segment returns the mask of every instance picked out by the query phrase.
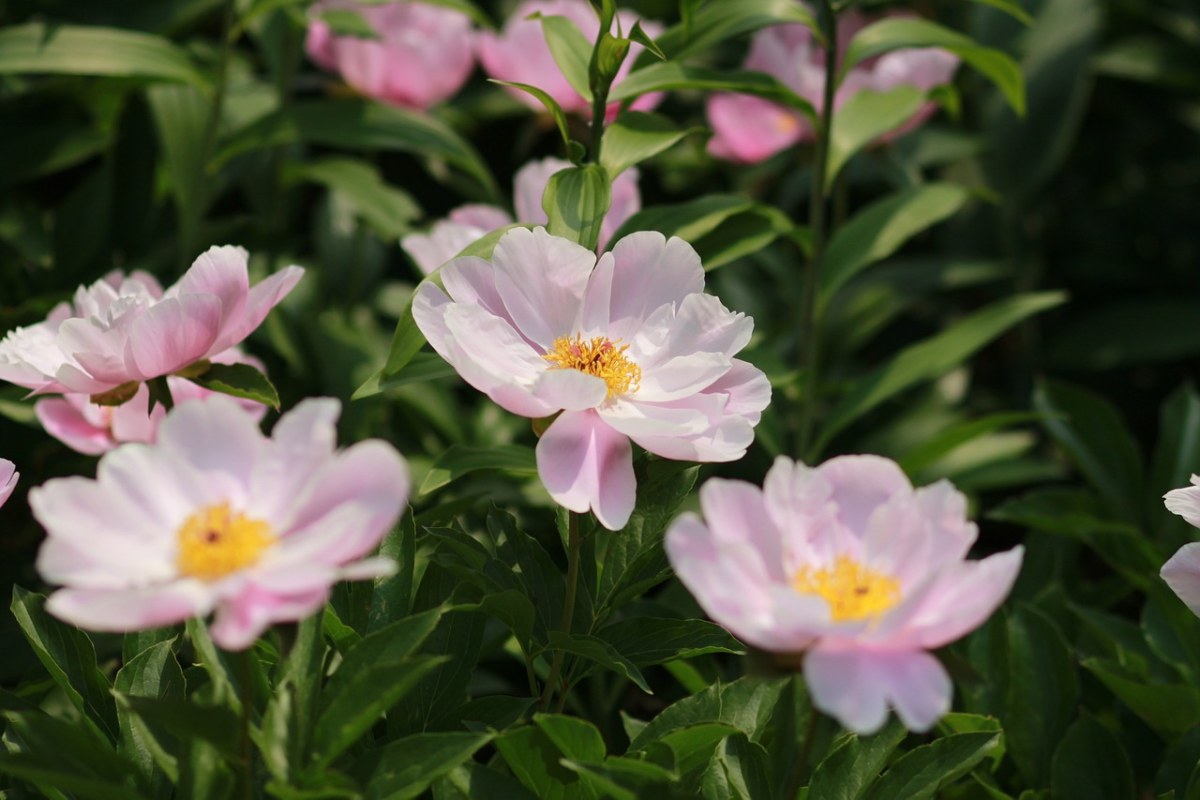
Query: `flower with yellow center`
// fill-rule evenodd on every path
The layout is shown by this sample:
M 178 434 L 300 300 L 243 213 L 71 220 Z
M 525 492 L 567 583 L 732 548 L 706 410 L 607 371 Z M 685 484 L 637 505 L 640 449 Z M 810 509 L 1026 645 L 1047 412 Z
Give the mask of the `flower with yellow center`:
M 838 556 L 831 568 L 813 569 L 805 565 L 792 576 L 791 585 L 799 593 L 821 596 L 828 604 L 832 621 L 837 622 L 853 621 L 877 617 L 891 608 L 899 601 L 901 595 L 899 582 L 891 576 L 872 570 L 845 556 Z
M 550 351 L 542 357 L 552 364 L 554 369 L 573 369 L 603 380 L 606 384 L 609 398 L 635 393 L 639 388 L 642 370 L 625 355 L 630 345 L 622 345 L 601 336 L 585 340 L 580 333 L 573 337 L 561 336 L 555 340 Z
M 182 575 L 208 581 L 216 580 L 255 564 L 263 553 L 275 540 L 268 523 L 250 518 L 239 512 L 233 512 L 226 501 L 204 509 L 189 517 L 179 529 L 177 566 Z

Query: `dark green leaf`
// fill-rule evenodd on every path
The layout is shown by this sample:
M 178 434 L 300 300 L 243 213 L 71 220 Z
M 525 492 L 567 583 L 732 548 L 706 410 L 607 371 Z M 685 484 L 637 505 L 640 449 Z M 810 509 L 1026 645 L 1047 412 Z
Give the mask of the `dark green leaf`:
M 595 250 L 604 218 L 611 205 L 611 181 L 606 170 L 598 164 L 589 164 L 579 167 L 567 168 L 551 176 L 542 199 L 542 206 L 548 217 L 547 230 L 550 234 L 567 238 L 591 250 Z
M 747 70 L 718 70 L 707 67 L 686 65 L 675 61 L 654 64 L 634 72 L 614 87 L 610 96 L 611 101 L 628 101 L 649 93 L 686 90 L 714 92 L 731 92 L 757 96 L 797 110 L 810 119 L 815 119 L 816 114 L 812 104 L 775 78 L 764 73 Z
M 464 475 L 481 470 L 499 470 L 522 476 L 536 475 L 536 465 L 533 451 L 524 445 L 497 445 L 489 447 L 470 447 L 462 445 L 452 445 L 440 454 L 431 467 L 418 492 L 418 496 L 423 496 L 438 490 Z
M 981 732 L 957 734 L 940 738 L 929 744 L 918 747 L 898 759 L 872 787 L 866 796 L 868 800 L 889 800 L 902 797 L 914 800 L 930 800 L 942 786 L 947 785 L 968 772 L 998 748 L 1000 733 Z
M 421 210 L 410 194 L 385 182 L 374 165 L 359 159 L 339 157 L 329 157 L 290 165 L 284 171 L 285 182 L 308 181 L 318 183 L 341 193 L 350 200 L 357 214 L 381 236 L 387 238 L 398 238 L 410 230 L 410 223 L 421 215 Z
M 371 775 L 366 791 L 367 800 L 407 800 L 420 796 L 437 780 L 459 766 L 493 738 L 493 733 L 442 732 L 417 734 L 399 739 L 387 745 L 379 756 L 379 765 Z
M 745 651 L 741 644 L 723 628 L 705 620 L 664 619 L 638 616 L 603 628 L 596 635 L 613 646 L 617 651 L 637 665 L 643 666 L 719 652 L 743 655 Z
M 392 530 L 380 545 L 380 555 L 392 558 L 399 568 L 393 575 L 377 579 L 372 594 L 367 633 L 373 633 L 408 615 L 411 607 L 415 578 L 416 526 L 412 510 L 408 509 L 397 526 Z
M 1113 734 L 1090 715 L 1084 715 L 1073 724 L 1055 751 L 1052 768 L 1051 785 L 1051 800 L 1123 800 L 1137 796 L 1132 766 L 1125 749 Z
M 596 637 L 584 634 L 566 634 L 561 631 L 550 631 L 548 639 L 548 650 L 561 650 L 595 662 L 602 667 L 613 671 L 632 681 L 645 693 L 653 694 L 637 666 L 618 652 L 608 643 Z
M 606 749 L 603 738 L 598 729 L 586 720 L 555 714 L 536 714 L 533 721 L 566 757 L 578 761 L 593 762 L 605 759 Z
M 540 800 L 589 800 L 600 796 L 589 783 L 582 780 L 578 774 L 561 764 L 563 754 L 549 737 L 540 728 L 531 725 L 510 731 L 495 740 L 496 747 L 514 776 Z
M 1200 691 L 1190 685 L 1149 684 L 1133 680 L 1124 676 L 1117 665 L 1098 659 L 1086 659 L 1082 665 L 1105 684 L 1126 706 L 1155 730 L 1169 736 L 1178 736 L 1200 723 Z
M 564 149 L 567 155 L 571 156 L 573 142 L 570 130 L 570 123 L 565 112 L 555 98 L 544 90 L 530 84 L 494 79 L 490 79 L 490 82 L 517 89 L 530 95 L 540 101 L 553 118 L 563 143 Z
M 197 740 L 205 742 L 215 748 L 223 757 L 232 761 L 239 757 L 237 748 L 241 717 L 226 707 L 204 706 L 181 699 L 129 696 L 118 694 L 118 701 L 126 713 L 135 715 L 152 728 L 168 732 L 183 742 Z
M 904 738 L 907 732 L 899 722 L 893 719 L 878 733 L 865 737 L 848 734 L 835 744 L 828 755 L 818 765 L 809 784 L 809 796 L 825 798 L 829 800 L 858 800 L 876 780 L 891 754 Z
M 184 676 L 172 649 L 175 637 L 147 648 L 123 665 L 116 675 L 114 690 L 127 696 L 183 700 L 185 688 Z M 151 788 L 153 794 L 159 795 L 167 788 L 163 776 L 172 783 L 178 780 L 177 761 L 160 740 L 156 732 L 135 714 L 130 713 L 124 705 L 118 704 L 118 719 L 121 736 L 117 751 L 137 765 L 144 786 Z M 156 767 L 162 770 L 163 775 L 156 775 Z
M 196 383 L 211 391 L 218 392 L 239 398 L 251 400 L 269 406 L 278 410 L 280 403 L 277 391 L 264 374 L 254 367 L 246 363 L 224 364 L 214 363 L 203 373 L 191 379 Z
M 828 190 L 832 190 L 836 178 L 843 166 L 858 152 L 883 135 L 898 128 L 917 113 L 926 101 L 925 93 L 913 86 L 900 86 L 885 92 L 865 90 L 855 93 L 834 113 L 831 128 L 826 184 Z
M 752 800 L 770 796 L 772 792 L 766 771 L 767 752 L 761 745 L 750 741 L 745 734 L 738 733 L 724 739 L 714 753 L 701 779 L 701 796 L 707 800 Z
M 720 42 L 747 34 L 769 25 L 798 22 L 807 25 L 816 32 L 815 20 L 807 8 L 794 0 L 738 0 L 734 2 L 722 2 L 718 0 L 704 4 L 687 17 L 684 23 L 675 26 L 658 37 L 657 42 L 668 58 L 678 60 L 697 52 L 707 51 Z
M 1172 546 L 1192 540 L 1193 529 L 1186 521 L 1166 509 L 1157 492 L 1188 485 L 1190 474 L 1200 471 L 1200 396 L 1190 384 L 1185 384 L 1170 395 L 1160 410 L 1158 438 L 1152 459 L 1148 485 L 1152 488 L 1155 496 L 1147 498 L 1150 508 L 1150 519 L 1156 521 L 1158 532 L 1173 534 L 1170 538 L 1163 537 Z

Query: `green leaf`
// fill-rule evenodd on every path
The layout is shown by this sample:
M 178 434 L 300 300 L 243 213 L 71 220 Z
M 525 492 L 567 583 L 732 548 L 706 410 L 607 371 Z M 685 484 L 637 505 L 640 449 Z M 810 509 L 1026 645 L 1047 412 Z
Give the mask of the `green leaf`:
M 56 685 L 61 689 L 89 726 L 99 735 L 115 741 L 120 733 L 109 681 L 97 667 L 95 648 L 86 634 L 53 618 L 44 610 L 45 598 L 14 585 L 10 609 L 33 651 Z
M 974 2 L 992 7 L 1005 13 L 1027 26 L 1032 26 L 1034 22 L 1033 18 L 1020 6 L 1016 0 L 971 0 Z
M 818 302 L 824 307 L 841 286 L 868 267 L 890 256 L 914 236 L 955 214 L 968 199 L 969 193 L 962 187 L 946 183 L 933 183 L 913 187 L 876 201 L 859 212 L 834 234 L 820 266 Z
M 1200 353 L 1200 331 L 1194 323 L 1200 313 L 1200 302 L 1196 297 L 1178 294 L 1141 294 L 1135 296 L 1124 296 L 1112 301 L 1091 303 L 1076 317 L 1066 323 L 1049 344 L 1048 357 L 1053 364 L 1065 370 L 1090 370 L 1101 371 L 1194 358 Z
M 591 103 L 592 95 L 589 83 L 589 59 L 592 53 L 593 46 L 571 20 L 563 16 L 555 15 L 544 15 L 539 12 L 534 15 L 541 23 L 544 37 L 555 62 L 570 85 L 586 102 Z
M 219 650 L 209 635 L 206 623 L 200 618 L 191 618 L 186 623 L 186 631 L 203 669 L 207 673 L 212 686 L 211 695 L 215 702 L 225 704 L 237 714 L 241 713 L 241 700 L 240 683 L 232 674 L 230 654 L 226 651 Z
M 538 727 L 530 725 L 507 732 L 495 740 L 496 748 L 514 776 L 540 800 L 589 800 L 600 797 L 589 782 L 585 782 L 578 774 L 562 764 L 563 754 L 547 734 Z
M 914 475 L 928 468 L 940 459 L 968 442 L 1003 429 L 1040 420 L 1043 416 L 1037 413 L 1019 412 L 1003 412 L 949 426 L 905 453 L 898 461 L 902 469 L 909 475 Z
M 550 631 L 547 649 L 564 651 L 582 657 L 619 674 L 631 681 L 647 694 L 653 693 L 637 666 L 618 652 L 608 643 L 594 636 L 583 634 L 566 634 L 561 631 Z
M 1186 486 L 1192 473 L 1200 471 L 1200 396 L 1189 383 L 1181 386 L 1167 398 L 1160 411 L 1158 440 L 1153 454 L 1148 485 L 1157 491 Z M 1150 519 L 1155 520 L 1159 531 L 1173 534 L 1170 545 L 1181 544 L 1191 539 L 1191 528 L 1185 520 L 1167 510 L 1158 496 L 1147 498 L 1150 509 Z
M 804 5 L 793 0 L 738 0 L 734 2 L 717 1 L 708 2 L 686 17 L 684 22 L 671 28 L 657 38 L 657 43 L 670 60 L 680 60 L 691 54 L 710 50 L 718 43 L 750 33 L 767 26 L 783 23 L 796 22 L 809 26 L 815 33 L 819 33 L 813 16 Z
M 718 70 L 707 67 L 685 65 L 674 60 L 651 65 L 632 73 L 613 88 L 609 98 L 614 102 L 632 100 L 648 93 L 683 90 L 742 93 L 767 99 L 796 110 L 812 120 L 816 118 L 816 112 L 811 103 L 774 77 L 764 73 L 747 70 Z
M 415 585 L 416 540 L 417 536 L 415 520 L 411 509 L 407 509 L 399 524 L 392 530 L 380 545 L 379 555 L 394 559 L 397 565 L 397 571 L 389 576 L 377 579 L 372 593 L 367 632 L 373 633 L 409 614 Z
M 841 69 L 843 75 L 863 60 L 891 51 L 904 48 L 938 47 L 952 52 L 995 84 L 1014 111 L 1023 115 L 1025 111 L 1025 88 L 1024 79 L 1019 66 L 1010 56 L 998 50 L 982 46 L 969 37 L 933 22 L 914 18 L 887 18 L 871 24 L 856 34 L 847 51 Z
M 1035 390 L 1033 402 L 1036 409 L 1046 415 L 1042 425 L 1099 494 L 1103 502 L 1124 520 L 1134 522 L 1138 521 L 1142 494 L 1143 466 L 1138 448 L 1117 410 L 1109 401 L 1088 391 L 1055 381 L 1039 382 Z
M 1071 727 L 1055 752 L 1052 766 L 1051 791 L 1053 800 L 1124 800 L 1137 795 L 1133 770 L 1125 749 L 1113 734 L 1090 715 L 1082 715 Z
M 109 742 L 90 729 L 53 717 L 41 711 L 6 711 L 3 716 L 7 722 L 6 738 L 19 740 L 22 749 L 31 755 L 44 758 L 49 757 L 57 761 L 60 772 L 76 778 L 94 779 L 128 785 L 132 790 L 132 779 L 136 773 L 134 765 L 114 750 Z M 45 780 L 49 785 L 60 785 L 51 780 Z
M 956 367 L 984 346 L 1025 319 L 1061 304 L 1066 296 L 1056 291 L 1020 295 L 998 302 L 960 321 L 941 333 L 902 350 L 886 364 L 858 381 L 852 390 L 833 408 L 822 422 L 815 452 L 819 452 L 844 428 L 870 410 L 899 393 L 920 383 L 938 378 Z
M 599 796 L 619 800 L 637 800 L 664 792 L 670 797 L 670 785 L 678 782 L 679 776 L 651 762 L 627 757 L 613 756 L 601 762 L 587 763 L 570 759 L 562 759 L 562 765 L 580 776 L 586 785 Z
M 1025 781 L 1032 785 L 1046 785 L 1050 776 L 1050 764 L 1053 751 L 1076 715 L 1079 686 L 1073 655 L 1057 626 L 1037 610 L 1025 607 L 1009 617 L 1007 627 L 1008 649 L 1008 682 L 1005 713 L 1000 717 L 1007 736 L 1008 750 Z
M 604 128 L 601 152 L 601 163 L 608 171 L 610 179 L 614 179 L 625 170 L 668 149 L 687 135 L 688 131 L 680 128 L 669 118 L 653 113 L 630 111 L 622 114 Z
M 279 410 L 280 403 L 277 391 L 264 374 L 254 367 L 246 363 L 224 364 L 213 363 L 205 372 L 190 379 L 196 383 L 211 391 L 218 392 L 239 398 L 251 400 Z
M 180 700 L 184 697 L 185 685 L 184 676 L 172 650 L 173 638 L 146 649 L 124 664 L 115 677 L 114 689 L 122 695 Z M 165 778 L 174 784 L 178 779 L 178 768 L 175 758 L 159 739 L 158 734 L 139 717 L 119 702 L 117 707 L 120 736 L 118 751 L 137 766 L 143 785 L 151 789 L 153 794 L 160 795 L 167 789 Z M 161 769 L 163 774 L 157 774 L 156 768 Z
M 435 353 L 427 353 L 417 352 L 403 368 L 390 378 L 384 378 L 382 369 L 356 389 L 351 399 L 359 400 L 414 384 L 426 383 L 457 375 L 455 369 Z
M 211 112 L 211 103 L 204 93 L 193 86 L 161 84 L 147 88 L 145 95 L 156 127 L 158 141 L 170 179 L 170 186 L 180 226 L 179 253 L 189 260 L 200 239 L 200 228 L 208 202 L 205 170 L 206 148 L 205 134 Z
M 818 765 L 813 774 L 808 791 L 810 797 L 832 800 L 858 800 L 876 780 L 891 754 L 906 736 L 906 732 L 899 720 L 891 719 L 879 733 L 864 737 L 848 734 L 834 744 L 829 753 Z
M 324 768 L 330 764 L 419 682 L 423 676 L 448 659 L 440 656 L 414 657 L 413 653 L 434 630 L 445 611 L 441 608 L 436 608 L 401 620 L 365 637 L 346 651 L 341 664 L 322 693 L 321 704 L 314 730 L 312 747 L 317 765 Z
M 377 40 L 382 39 L 378 32 L 359 12 L 346 8 L 331 8 L 320 12 L 320 19 L 330 28 L 330 32 L 336 36 L 354 37 L 370 40 Z
M 230 136 L 209 167 L 213 170 L 241 153 L 300 142 L 342 149 L 374 151 L 401 151 L 428 158 L 442 158 L 476 180 L 483 191 L 492 199 L 499 198 L 499 191 L 487 167 L 474 148 L 449 128 L 432 116 L 392 106 L 360 101 L 311 100 L 292 103 L 253 122 Z
M 439 732 L 417 734 L 399 739 L 388 744 L 379 755 L 379 765 L 372 773 L 367 785 L 365 797 L 369 800 L 409 800 L 420 796 L 435 782 L 470 759 L 474 753 L 492 740 L 494 733 Z
M 131 78 L 188 83 L 205 90 L 209 89 L 208 80 L 192 61 L 186 52 L 166 39 L 146 33 L 94 26 L 47 25 L 35 23 L 0 29 L 0 74 L 59 74 Z
M 766 771 L 767 751 L 760 744 L 751 742 L 744 734 L 738 733 L 724 739 L 716 749 L 701 779 L 700 796 L 708 800 L 751 800 L 770 796 L 772 792 Z
M 651 665 L 713 653 L 745 654 L 745 648 L 723 628 L 705 620 L 693 619 L 668 619 L 638 616 L 607 626 L 596 633 L 597 637 L 609 643 L 615 650 L 638 666 Z
M 540 101 L 553 118 L 563 143 L 565 151 L 570 158 L 572 151 L 572 145 L 576 144 L 571 137 L 570 123 L 566 113 L 554 97 L 547 92 L 533 85 L 517 82 L 501 80 L 492 78 L 489 82 L 514 88 L 529 94 Z
M 464 475 L 481 470 L 498 470 L 521 476 L 534 476 L 537 471 L 533 450 L 523 445 L 497 445 L 489 447 L 471 447 L 463 445 L 452 445 L 440 454 L 430 468 L 418 492 L 418 496 L 422 497 L 440 489 Z
M 555 714 L 535 714 L 533 721 L 564 755 L 574 760 L 588 762 L 602 761 L 606 755 L 606 747 L 602 736 L 597 728 L 586 720 Z
M 339 192 L 349 199 L 357 215 L 367 222 L 381 237 L 398 238 L 410 230 L 409 223 L 421 216 L 422 211 L 410 194 L 385 182 L 374 165 L 364 160 L 344 157 L 329 157 L 301 162 L 289 162 L 284 169 L 284 183 L 307 181 L 317 183 Z
M 1083 666 L 1096 677 L 1133 712 L 1155 730 L 1169 737 L 1174 737 L 1182 734 L 1200 723 L 1200 691 L 1188 684 L 1149 684 L 1125 677 L 1117 664 L 1100 659 L 1091 658 L 1083 661 Z
M 199 741 L 206 742 L 214 748 L 227 760 L 235 761 L 240 757 L 238 750 L 240 716 L 228 708 L 219 706 L 204 706 L 181 699 L 129 696 L 121 694 L 116 696 L 120 705 L 126 713 L 134 715 L 148 725 L 172 734 L 182 742 Z
M 523 650 L 528 648 L 533 636 L 536 611 L 530 599 L 522 592 L 515 589 L 508 589 L 501 592 L 485 596 L 480 602 L 479 606 L 481 610 L 501 620 L 512 630 Z
M 542 206 L 548 217 L 547 230 L 550 234 L 567 238 L 595 251 L 604 218 L 611 205 L 611 181 L 606 170 L 598 164 L 588 164 L 583 166 L 564 169 L 551 176 L 542 199 Z
M 999 746 L 1000 734 L 991 732 L 957 734 L 940 738 L 929 744 L 915 748 L 896 761 L 866 795 L 868 800 L 889 800 L 901 797 L 912 800 L 930 800 L 941 787 L 949 784 L 972 769 Z
M 831 191 L 835 180 L 844 165 L 857 153 L 883 135 L 898 128 L 917 113 L 926 101 L 925 93 L 913 86 L 900 86 L 884 92 L 866 90 L 860 91 L 851 96 L 833 115 L 826 178 L 827 191 Z
M 0 772 L 30 783 L 42 789 L 44 796 L 59 798 L 68 797 L 57 792 L 70 792 L 69 797 L 84 800 L 145 800 L 145 796 L 132 789 L 128 784 L 74 774 L 64 770 L 61 759 L 53 755 L 16 753 L 0 755 Z M 48 748 L 48 752 L 54 752 L 54 748 Z
M 665 709 L 641 729 L 631 740 L 629 752 L 646 749 L 655 742 L 665 741 L 671 733 L 703 724 L 718 724 L 728 726 L 749 736 L 752 741 L 758 741 L 764 728 L 773 715 L 786 680 L 764 680 L 760 678 L 745 677 L 728 684 L 714 683 L 700 693 L 681 699 Z

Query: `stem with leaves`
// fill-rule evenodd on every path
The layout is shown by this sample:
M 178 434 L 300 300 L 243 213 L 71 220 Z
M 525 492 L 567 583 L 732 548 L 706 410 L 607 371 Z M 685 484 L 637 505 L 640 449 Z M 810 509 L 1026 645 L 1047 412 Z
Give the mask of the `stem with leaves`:
M 804 277 L 804 290 L 801 326 L 801 363 L 805 384 L 800 410 L 799 451 L 806 460 L 813 460 L 819 454 L 808 452 L 812 438 L 812 432 L 819 391 L 819 328 L 817 316 L 817 298 L 818 280 L 828 236 L 827 170 L 837 77 L 838 49 L 836 12 L 830 0 L 821 0 L 818 9 L 818 22 L 825 45 L 825 78 L 822 104 L 818 116 L 810 207 L 811 251 Z
M 578 513 L 572 511 L 568 513 L 568 533 L 566 586 L 561 626 L 564 635 L 570 635 L 573 621 L 578 584 L 580 553 L 582 542 Z M 556 650 L 553 659 L 551 669 L 544 687 L 539 704 L 544 712 L 548 709 L 562 670 L 564 651 Z

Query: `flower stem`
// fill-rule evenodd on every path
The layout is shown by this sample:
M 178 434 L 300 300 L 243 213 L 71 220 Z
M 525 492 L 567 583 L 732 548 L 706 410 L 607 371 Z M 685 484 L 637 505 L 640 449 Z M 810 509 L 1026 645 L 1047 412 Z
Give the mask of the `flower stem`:
M 807 717 L 804 736 L 798 755 L 787 792 L 784 796 L 785 800 L 794 800 L 800 792 L 805 776 L 814 741 L 816 737 L 819 715 L 811 700 L 811 696 L 806 692 L 804 697 L 809 698 L 806 704 L 807 708 Z M 799 684 L 801 679 L 798 674 L 791 679 Z
M 818 280 L 828 235 L 827 204 L 827 170 L 836 85 L 838 57 L 836 13 L 830 0 L 821 0 L 818 11 L 818 20 L 825 43 L 825 79 L 822 105 L 818 116 L 810 207 L 811 251 L 804 277 L 804 291 L 801 327 L 801 366 L 804 372 L 804 389 L 800 408 L 799 451 L 806 460 L 813 460 L 818 454 L 809 452 L 819 389 L 819 333 L 817 301 Z
M 570 510 L 568 514 L 568 534 L 566 586 L 562 616 L 562 630 L 564 634 L 570 635 L 573 620 L 579 575 L 579 558 L 582 542 L 582 538 L 579 527 L 579 514 Z M 554 655 L 550 671 L 541 696 L 540 705 L 543 711 L 548 710 L 562 669 L 564 655 L 564 651 L 558 649 Z
M 253 796 L 253 772 L 249 722 L 251 697 L 250 693 L 251 689 L 250 648 L 239 653 L 241 702 L 240 763 L 242 771 L 243 796 L 246 800 L 250 800 Z

